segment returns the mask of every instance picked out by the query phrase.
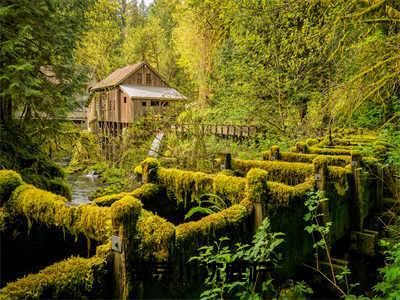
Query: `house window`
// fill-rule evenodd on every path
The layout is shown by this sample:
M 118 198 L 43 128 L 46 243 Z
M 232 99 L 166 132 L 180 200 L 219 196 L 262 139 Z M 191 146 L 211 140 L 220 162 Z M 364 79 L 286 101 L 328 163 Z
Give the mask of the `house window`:
M 142 75 L 143 74 L 139 73 L 137 75 L 137 84 L 142 84 Z
M 159 101 L 151 101 L 151 106 L 159 106 Z
M 126 97 L 124 97 L 124 103 L 126 103 L 127 99 L 126 101 Z
M 146 85 L 151 85 L 151 75 L 152 74 L 148 73 L 146 75 Z
M 144 101 L 143 103 L 142 101 L 142 106 L 145 107 L 146 107 L 147 103 Z
M 167 107 L 169 104 L 169 102 L 165 101 L 163 102 L 161 102 L 161 106 L 163 107 Z

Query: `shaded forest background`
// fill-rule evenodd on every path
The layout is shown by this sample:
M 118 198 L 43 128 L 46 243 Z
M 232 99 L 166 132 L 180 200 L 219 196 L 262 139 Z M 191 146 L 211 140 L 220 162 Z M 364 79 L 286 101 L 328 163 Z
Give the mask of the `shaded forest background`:
M 21 111 L 23 120 L 47 116 L 58 116 L 74 108 L 73 96 L 87 86 L 88 78 L 100 80 L 117 68 L 143 60 L 150 62 L 175 87 L 182 91 L 192 102 L 190 110 L 195 111 L 198 117 L 209 122 L 260 125 L 266 125 L 280 134 L 291 135 L 314 134 L 333 126 L 380 128 L 385 124 L 398 122 L 400 108 L 399 89 L 400 56 L 399 52 L 400 32 L 400 3 L 395 0 L 315 0 L 311 1 L 267 0 L 220 1 L 202 0 L 157 0 L 148 7 L 141 1 L 131 0 L 39 1 L 32 4 L 27 1 L 9 1 L 3 1 L 0 9 L 2 46 L 0 54 L 2 71 L 1 79 L 1 120 L 6 119 L 13 109 Z
M 92 68 L 97 78 L 103 78 L 116 68 L 142 60 L 147 60 L 159 70 L 171 84 L 190 97 L 193 102 L 192 108 L 208 121 L 219 123 L 252 124 L 266 124 L 283 134 L 313 133 L 330 126 L 345 126 L 379 128 L 387 122 L 398 121 L 400 108 L 399 87 L 400 57 L 399 53 L 400 35 L 400 4 L 396 1 L 369 0 L 361 1 L 332 1 L 246 0 L 198 1 L 158 0 L 146 8 L 142 2 L 99 0 L 85 12 L 88 22 L 88 28 L 84 33 L 74 53 L 76 63 Z

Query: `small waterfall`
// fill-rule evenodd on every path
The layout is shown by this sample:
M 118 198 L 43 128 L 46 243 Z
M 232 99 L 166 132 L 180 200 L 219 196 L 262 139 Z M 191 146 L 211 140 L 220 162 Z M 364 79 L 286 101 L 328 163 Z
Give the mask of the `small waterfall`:
M 164 136 L 164 133 L 162 132 L 158 132 L 155 138 L 152 143 L 151 148 L 148 153 L 148 156 L 154 157 L 158 157 L 158 155 L 161 145 L 162 140 Z

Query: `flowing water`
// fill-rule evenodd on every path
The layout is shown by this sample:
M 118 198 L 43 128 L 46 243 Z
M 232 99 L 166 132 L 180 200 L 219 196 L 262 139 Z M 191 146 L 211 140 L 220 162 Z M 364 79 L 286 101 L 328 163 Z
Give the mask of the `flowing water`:
M 67 180 L 70 184 L 72 188 L 72 201 L 71 199 L 72 204 L 83 204 L 90 203 L 88 196 L 98 188 L 102 186 L 101 182 L 98 179 L 95 175 L 91 174 L 67 174 Z

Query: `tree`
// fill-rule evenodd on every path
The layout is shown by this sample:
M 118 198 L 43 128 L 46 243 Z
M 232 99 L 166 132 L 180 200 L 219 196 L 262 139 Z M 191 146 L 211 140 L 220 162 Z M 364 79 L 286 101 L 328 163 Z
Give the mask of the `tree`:
M 33 2 L 25 0 L 17 1 L 6 0 L 1 2 L 0 11 L 0 39 L 1 43 L 0 56 L 1 71 L 0 80 L 0 122 L 7 122 L 12 119 L 13 111 L 22 112 L 21 118 L 28 119 L 32 117 L 39 118 L 46 116 L 56 117 L 65 113 L 74 103 L 70 98 L 81 88 L 83 73 L 74 63 L 73 50 L 80 37 L 85 24 L 85 12 L 91 0 L 59 0 L 51 1 L 41 0 Z
M 116 0 L 98 0 L 92 8 L 85 13 L 88 20 L 88 28 L 85 33 L 75 52 L 75 56 L 78 63 L 95 69 L 97 78 L 102 79 L 108 75 L 111 71 L 120 66 L 120 59 L 122 41 L 127 19 L 122 13 L 127 14 L 127 6 L 123 10 L 121 3 Z

